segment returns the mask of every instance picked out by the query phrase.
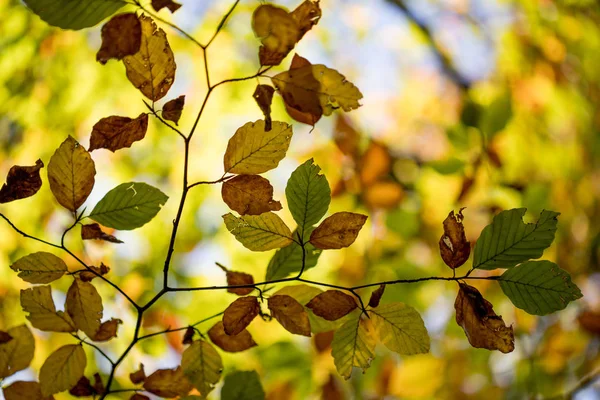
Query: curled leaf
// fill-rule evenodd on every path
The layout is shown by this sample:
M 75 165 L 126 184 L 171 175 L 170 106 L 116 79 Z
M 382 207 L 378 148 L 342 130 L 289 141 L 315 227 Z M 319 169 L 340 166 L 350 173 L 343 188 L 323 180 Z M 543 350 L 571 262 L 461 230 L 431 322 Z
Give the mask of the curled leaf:
M 98 342 L 102 342 L 110 340 L 113 338 L 117 337 L 117 333 L 118 327 L 123 321 L 119 319 L 110 318 L 111 319 L 102 323 L 101 324 L 96 334 L 92 339 L 93 340 Z
M 124 13 L 112 17 L 107 23 L 103 25 L 101 32 L 102 44 L 96 56 L 97 61 L 105 65 L 109 59 L 114 59 L 121 60 L 126 56 L 136 54 L 140 49 L 142 32 L 140 21 L 135 13 Z
M 92 386 L 90 381 L 87 377 L 83 376 L 79 380 L 76 385 L 69 390 L 69 394 L 70 394 L 76 397 L 84 397 L 93 396 L 99 394 L 96 388 Z
M 223 322 L 219 321 L 208 331 L 208 335 L 214 344 L 226 352 L 239 352 L 244 351 L 257 345 L 249 332 L 245 329 L 235 335 L 227 335 L 224 329 Z
M 82 228 L 81 235 L 83 240 L 101 240 L 110 242 L 115 243 L 124 243 L 112 235 L 106 234 L 108 233 L 103 232 L 99 224 L 96 223 L 92 224 L 83 225 Z
M 182 340 L 182 344 L 187 345 L 193 343 L 193 338 L 195 334 L 195 329 L 191 326 L 189 326 L 186 330 L 184 334 L 184 336 Z
M 356 239 L 361 229 L 368 217 L 364 215 L 348 212 L 338 212 L 325 219 L 311 234 L 310 241 L 316 248 L 323 249 L 338 249 L 350 246 Z
M 313 298 L 313 299 L 305 305 L 312 310 L 314 314 L 323 318 L 329 321 L 333 321 L 341 318 L 357 308 L 356 302 L 353 296 L 348 295 L 338 290 L 328 290 Z
M 0 190 L 0 203 L 6 203 L 33 196 L 40 188 L 42 184 L 39 171 L 45 166 L 39 158 L 34 166 L 13 166 L 9 171 L 6 182 Z
M 265 119 L 265 130 L 270 131 L 272 127 L 271 110 L 271 106 L 274 93 L 275 89 L 270 85 L 258 84 L 253 94 L 253 97 L 264 115 Z
M 100 267 L 92 266 L 90 266 L 90 270 L 80 272 L 79 276 L 82 282 L 89 282 L 95 278 L 100 275 L 101 276 L 106 275 L 110 270 L 110 268 L 103 263 L 101 263 Z
M 232 271 L 225 269 L 227 268 L 221 267 L 226 271 L 227 284 L 230 286 L 254 285 L 254 279 L 252 275 L 245 273 L 236 271 Z M 228 292 L 236 294 L 240 296 L 245 296 L 251 293 L 254 289 L 254 287 L 249 287 L 245 288 L 231 288 L 227 289 Z
M 281 202 L 273 200 L 273 188 L 268 180 L 258 175 L 239 175 L 224 182 L 222 188 L 222 197 L 224 201 L 232 210 L 236 211 L 241 215 L 259 215 L 271 211 L 278 211 L 282 209 Z
M 228 335 L 236 335 L 243 331 L 258 314 L 259 314 L 260 308 L 257 298 L 253 296 L 239 298 L 229 305 L 225 311 L 223 317 L 224 332 Z
M 459 267 L 465 263 L 469 257 L 471 249 L 470 244 L 466 238 L 463 223 L 462 224 L 463 218 L 462 209 L 460 209 L 458 214 L 454 214 L 454 211 L 451 211 L 448 216 L 443 222 L 444 232 L 439 241 L 439 245 L 441 256 L 444 261 L 450 268 L 454 269 Z
M 155 11 L 160 11 L 161 9 L 166 7 L 172 13 L 173 13 L 179 9 L 182 5 L 173 1 L 174 0 L 152 0 L 151 4 Z
M 290 296 L 286 295 L 276 295 L 268 298 L 268 307 L 271 312 L 273 317 L 287 330 L 292 333 L 310 337 L 311 335 L 311 329 L 308 315 L 304 308 L 300 303 Z
M 134 372 L 129 374 L 130 380 L 133 384 L 137 384 L 141 383 L 146 379 L 146 375 L 144 369 L 144 365 L 140 363 L 139 368 L 138 370 Z
M 385 290 L 385 284 L 381 284 L 376 290 L 372 292 L 368 305 L 373 308 L 374 308 L 378 307 Z
M 103 118 L 94 125 L 91 135 L 89 151 L 104 148 L 114 152 L 123 148 L 129 148 L 134 142 L 142 140 L 145 136 L 148 125 L 148 115 L 143 113 L 134 119 L 128 117 L 114 116 Z
M 181 116 L 185 102 L 185 94 L 178 97 L 165 103 L 162 109 L 162 117 L 166 120 L 172 121 L 177 125 Z

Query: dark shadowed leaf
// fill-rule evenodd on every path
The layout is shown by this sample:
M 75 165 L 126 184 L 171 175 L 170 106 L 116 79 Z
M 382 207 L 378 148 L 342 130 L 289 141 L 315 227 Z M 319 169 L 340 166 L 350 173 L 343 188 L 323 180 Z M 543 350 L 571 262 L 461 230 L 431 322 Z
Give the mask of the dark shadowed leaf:
M 325 249 L 338 249 L 350 246 L 356 239 L 361 229 L 368 217 L 364 215 L 348 212 L 338 212 L 325 219 L 311 234 L 310 241 L 316 248 Z
M 287 295 L 276 295 L 268 298 L 268 307 L 271 312 L 273 317 L 287 330 L 292 333 L 310 337 L 311 335 L 311 328 L 309 319 L 307 313 L 302 305 L 292 297 Z
M 184 373 L 191 383 L 200 393 L 205 398 L 219 381 L 223 368 L 221 357 L 211 344 L 205 341 L 201 340 L 193 342 L 183 353 L 181 364 Z
M 258 373 L 255 371 L 236 371 L 227 375 L 224 380 L 224 384 L 221 393 L 221 400 L 265 400 L 265 393 L 262 387 Z
M 90 266 L 90 270 L 80 272 L 79 276 L 82 281 L 85 282 L 89 282 L 100 275 L 101 276 L 106 275 L 110 270 L 110 268 L 103 263 L 101 263 L 100 267 L 92 266 Z
M 97 24 L 114 13 L 122 7 L 126 3 L 120 1 L 90 0 L 75 2 L 71 0 L 26 0 L 25 4 L 44 21 L 51 25 L 66 29 L 70 29 L 77 30 L 93 26 Z
M 144 365 L 140 363 L 139 368 L 138 370 L 134 372 L 129 374 L 130 380 L 133 384 L 137 384 L 142 383 L 146 379 L 146 375 L 144 369 Z
M 0 190 L 0 203 L 6 203 L 33 196 L 40 188 L 42 184 L 39 171 L 44 165 L 42 161 L 38 159 L 35 166 L 13 166 L 9 171 L 6 182 Z
M 75 386 L 84 373 L 87 362 L 85 352 L 81 345 L 71 345 L 62 346 L 51 354 L 46 360 L 40 369 L 39 378 L 42 395 L 47 396 L 67 390 Z
M 8 377 L 21 370 L 28 368 L 34 356 L 35 344 L 33 335 L 26 325 L 21 325 L 8 329 L 8 332 L 2 332 L 5 339 L 9 336 L 10 340 L 4 340 L 0 344 L 0 379 Z
M 2 389 L 5 399 L 6 400 L 54 400 L 54 396 L 48 396 L 46 397 L 42 395 L 41 388 L 39 383 L 34 381 L 17 381 L 6 387 Z
M 184 107 L 185 101 L 185 94 L 178 97 L 165 103 L 162 109 L 162 117 L 166 120 L 172 121 L 177 125 L 181 116 Z
M 274 93 L 275 89 L 270 85 L 258 84 L 253 94 L 253 97 L 264 115 L 265 119 L 265 130 L 270 131 L 272 127 L 271 110 L 271 106 Z
M 89 151 L 104 148 L 114 152 L 123 148 L 129 148 L 134 142 L 142 140 L 145 136 L 148 125 L 148 115 L 143 113 L 134 119 L 128 117 L 114 116 L 103 118 L 94 125 L 91 135 Z
M 65 304 L 65 308 L 68 313 L 75 323 L 77 328 L 84 332 L 88 336 L 93 338 L 99 330 L 103 313 L 102 299 L 94 286 L 88 282 L 84 282 L 79 279 L 75 279 L 67 292 Z
M 442 259 L 450 268 L 454 269 L 464 264 L 469 257 L 471 249 L 470 244 L 467 240 L 464 230 L 462 208 L 458 214 L 454 214 L 454 211 L 451 211 L 448 216 L 443 222 L 444 232 L 439 241 L 439 246 Z
M 254 284 L 254 279 L 252 275 L 243 272 L 235 271 L 231 271 L 222 265 L 218 263 L 216 264 L 226 273 L 227 283 L 229 286 L 233 286 L 250 285 Z M 247 288 L 231 288 L 227 289 L 228 292 L 236 294 L 240 296 L 244 296 L 250 294 L 254 289 L 252 286 Z
M 117 15 L 110 19 L 107 23 L 103 25 L 101 32 L 102 40 L 102 44 L 96 56 L 97 61 L 105 65 L 109 59 L 114 59 L 121 60 L 126 56 L 136 54 L 140 49 L 142 32 L 140 21 L 135 13 L 126 13 Z
M 182 344 L 187 345 L 191 344 L 194 340 L 193 339 L 196 332 L 194 328 L 192 326 L 188 326 L 184 334 L 184 336 L 182 340 Z
M 236 299 L 235 301 L 228 306 L 224 313 L 223 318 L 224 331 L 228 335 L 236 335 L 243 331 L 258 314 L 259 314 L 260 308 L 257 298 L 253 296 L 249 296 Z
M 93 396 L 99 393 L 94 386 L 93 387 L 88 377 L 82 376 L 79 380 L 76 385 L 69 390 L 69 394 L 70 394 L 76 397 L 84 397 Z
M 257 216 L 250 215 L 237 217 L 230 213 L 223 215 L 224 222 L 230 233 L 245 247 L 253 251 L 265 251 L 274 249 L 284 247 L 292 243 L 291 231 L 279 216 L 271 212 L 267 212 Z
M 21 258 L 11 265 L 10 268 L 16 272 L 19 272 L 18 276 L 25 281 L 30 283 L 41 284 L 49 283 L 57 279 L 61 278 L 64 274 L 68 272 L 67 266 L 64 261 L 51 253 L 43 252 L 36 252 Z
M 2 331 L 0 331 L 0 344 L 3 344 L 8 342 L 13 339 L 11 335 L 6 332 Z
M 157 12 L 166 7 L 172 13 L 173 13 L 179 9 L 182 5 L 173 1 L 174 0 L 152 0 L 152 6 Z
M 82 226 L 81 235 L 83 240 L 101 240 L 110 242 L 115 243 L 124 243 L 112 235 L 106 234 L 108 233 L 103 232 L 99 224 L 95 223 Z
M 249 332 L 245 329 L 235 335 L 227 335 L 224 329 L 223 322 L 219 321 L 208 331 L 208 335 L 214 344 L 226 352 L 239 352 L 244 351 L 257 345 Z
M 241 215 L 259 215 L 271 211 L 278 211 L 282 209 L 281 202 L 273 200 L 273 188 L 268 180 L 258 175 L 239 175 L 224 182 L 222 186 L 222 198 L 229 208 L 237 212 Z
M 178 367 L 175 369 L 159 369 L 146 378 L 143 384 L 143 388 L 147 391 L 158 396 L 169 398 L 187 395 L 192 388 L 191 384 L 184 374 L 182 367 Z
M 470 344 L 476 348 L 483 348 L 491 350 L 498 350 L 505 354 L 514 351 L 514 336 L 512 326 L 507 327 L 501 317 L 494 312 L 492 304 L 483 298 L 479 291 L 473 287 L 463 283 L 459 283 L 460 289 L 455 302 L 456 318 L 457 324 L 462 327 L 465 332 Z
M 338 290 L 328 290 L 315 297 L 306 304 L 306 307 L 310 308 L 315 314 L 329 321 L 333 321 L 341 318 L 357 308 L 357 304 L 353 296 L 348 295 Z
M 75 332 L 77 329 L 69 314 L 62 311 L 57 312 L 51 294 L 51 288 L 48 284 L 47 286 L 38 286 L 25 290 L 21 290 L 20 299 L 21 305 L 24 311 L 29 313 L 27 318 L 35 328 L 46 331 L 63 332 Z
M 108 341 L 116 337 L 117 337 L 118 326 L 124 321 L 117 319 L 111 318 L 111 319 L 102 323 L 101 324 L 96 334 L 91 339 L 98 342 L 103 342 Z
M 378 306 L 383 295 L 385 290 L 385 284 L 381 284 L 376 290 L 371 293 L 370 299 L 368 305 L 373 308 L 379 307 Z

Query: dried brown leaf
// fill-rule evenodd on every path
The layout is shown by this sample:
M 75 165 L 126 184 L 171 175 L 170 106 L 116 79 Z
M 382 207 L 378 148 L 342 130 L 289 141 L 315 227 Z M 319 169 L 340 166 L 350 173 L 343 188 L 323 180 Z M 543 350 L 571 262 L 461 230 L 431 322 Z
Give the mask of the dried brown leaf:
M 176 369 L 159 369 L 146 378 L 143 385 L 144 389 L 149 392 L 158 396 L 169 398 L 187 395 L 192 388 L 192 385 L 184 374 L 182 369 L 179 365 Z
M 0 203 L 6 203 L 33 196 L 40 188 L 42 184 L 39 171 L 44 167 L 44 163 L 39 158 L 34 166 L 13 166 L 9 171 L 6 182 L 0 190 Z
M 134 142 L 142 140 L 147 132 L 148 122 L 148 115 L 143 113 L 134 119 L 128 117 L 114 116 L 103 118 L 94 125 L 91 135 L 89 151 L 104 148 L 114 152 L 123 148 L 129 148 Z
M 144 365 L 140 363 L 139 368 L 138 370 L 134 372 L 129 374 L 130 380 L 133 384 L 137 384 L 141 383 L 146 379 L 146 375 L 144 369 Z
M 138 393 L 136 393 L 131 396 L 129 400 L 150 400 L 150 398 L 148 396 L 142 395 Z
M 166 120 L 172 121 L 177 125 L 181 116 L 184 107 L 185 101 L 185 94 L 178 97 L 165 103 L 162 109 L 162 117 Z
M 234 271 L 227 271 L 227 282 L 229 286 L 248 285 L 254 284 L 254 279 L 252 275 L 246 273 Z M 244 296 L 250 294 L 254 289 L 252 286 L 247 288 L 231 288 L 227 289 L 228 292 L 236 294 L 240 296 Z
M 121 60 L 126 56 L 136 54 L 140 49 L 142 32 L 140 21 L 135 13 L 124 13 L 112 17 L 107 23 L 103 25 L 101 32 L 102 40 L 102 44 L 96 56 L 97 61 L 105 65 L 109 59 L 114 59 Z
M 588 332 L 595 335 L 600 335 L 600 312 L 589 310 L 584 310 L 578 317 L 578 321 L 581 327 Z
M 223 317 L 224 332 L 228 335 L 236 335 L 243 331 L 258 314 L 259 314 L 260 308 L 257 298 L 253 296 L 239 298 L 229 305 L 225 311 Z
M 117 337 L 118 326 L 124 322 L 122 320 L 118 319 L 111 318 L 111 319 L 102 323 L 101 324 L 96 334 L 92 339 L 93 340 L 98 342 L 102 342 L 110 340 Z
M 249 332 L 245 329 L 235 335 L 227 335 L 224 329 L 223 322 L 219 321 L 208 331 L 208 335 L 214 344 L 226 352 L 239 352 L 244 351 L 257 345 Z
M 187 345 L 191 344 L 194 340 L 193 339 L 195 332 L 194 328 L 192 326 L 188 326 L 184 334 L 184 336 L 182 340 L 182 344 Z
M 81 235 L 83 240 L 101 240 L 110 242 L 115 243 L 124 243 L 120 240 L 115 237 L 115 236 L 107 234 L 108 233 L 103 232 L 99 224 L 95 223 L 82 226 Z
M 259 56 L 260 64 L 264 66 L 269 65 L 279 65 L 281 62 L 293 48 L 299 39 L 300 31 L 298 23 L 286 9 L 269 4 L 263 4 L 254 11 L 252 18 L 252 28 L 256 36 L 260 39 L 262 44 L 259 50 Z
M 182 5 L 171 0 L 152 0 L 152 6 L 157 13 L 159 11 L 163 8 L 168 8 L 171 13 L 173 13 L 177 11 Z
M 292 333 L 310 337 L 311 335 L 311 329 L 308 314 L 300 303 L 290 296 L 286 295 L 276 295 L 268 298 L 268 307 L 271 311 L 273 317 L 287 330 Z
M 0 345 L 8 342 L 13 339 L 11 335 L 9 333 L 2 331 L 0 331 Z
M 101 263 L 100 267 L 90 266 L 90 269 L 96 272 L 96 275 L 94 272 L 90 271 L 84 271 L 80 272 L 79 276 L 82 282 L 89 282 L 95 278 L 99 275 L 106 275 L 110 270 L 110 268 L 103 263 Z
M 341 318 L 357 308 L 356 302 L 353 296 L 348 295 L 338 290 L 328 290 L 315 297 L 305 305 L 312 310 L 314 314 L 323 318 L 329 321 L 333 321 Z
M 464 230 L 462 209 L 460 209 L 458 214 L 454 214 L 454 211 L 451 211 L 448 216 L 443 222 L 444 232 L 439 241 L 439 246 L 442 259 L 450 268 L 454 269 L 459 267 L 465 263 L 469 257 L 471 250 L 470 242 L 467 241 Z
M 298 32 L 299 30 L 297 41 L 299 41 L 313 26 L 317 24 L 321 17 L 322 13 L 319 4 L 320 0 L 306 0 L 298 6 L 294 11 L 292 11 L 291 15 L 298 24 Z
M 263 84 L 258 84 L 253 94 L 253 97 L 264 115 L 265 119 L 265 130 L 270 131 L 272 127 L 271 110 L 271 106 L 274 93 L 275 90 L 272 86 Z
M 356 239 L 360 231 L 368 217 L 364 215 L 348 212 L 338 212 L 325 219 L 311 234 L 310 241 L 316 248 L 323 249 L 338 249 L 350 246 Z
M 381 284 L 376 290 L 372 292 L 368 305 L 373 308 L 375 308 L 379 306 L 380 302 L 385 290 L 385 284 Z
M 273 200 L 273 188 L 268 180 L 258 175 L 239 175 L 224 182 L 222 186 L 222 197 L 224 201 L 232 210 L 236 211 L 241 215 L 259 215 L 271 211 L 278 211 L 282 209 L 281 202 Z
M 82 376 L 79 380 L 76 385 L 69 390 L 69 394 L 70 394 L 76 397 L 85 397 L 92 396 L 98 394 L 97 390 L 91 384 L 90 380 L 86 376 Z

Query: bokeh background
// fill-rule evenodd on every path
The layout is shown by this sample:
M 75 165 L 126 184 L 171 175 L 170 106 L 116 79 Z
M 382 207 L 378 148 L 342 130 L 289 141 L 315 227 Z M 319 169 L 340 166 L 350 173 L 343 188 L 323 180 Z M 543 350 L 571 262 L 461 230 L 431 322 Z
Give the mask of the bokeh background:
M 594 0 L 457 0 L 435 1 L 371 0 L 322 0 L 323 18 L 302 40 L 295 50 L 313 63 L 336 68 L 364 93 L 361 109 L 321 120 L 314 129 L 296 122 L 290 151 L 277 169 L 266 174 L 285 208 L 279 213 L 290 226 L 295 226 L 285 204 L 284 187 L 289 176 L 298 165 L 311 157 L 321 166 L 336 196 L 329 211 L 365 212 L 371 217 L 352 248 L 324 253 L 306 278 L 349 285 L 392 279 L 452 274 L 438 256 L 438 242 L 447 212 L 464 207 L 467 238 L 474 243 L 482 229 L 500 209 L 527 207 L 529 221 L 534 221 L 543 208 L 561 212 L 556 242 L 544 255 L 569 272 L 585 296 L 562 311 L 545 317 L 530 316 L 514 307 L 494 283 L 476 285 L 515 331 L 516 350 L 508 355 L 472 348 L 454 320 L 455 283 L 435 282 L 387 287 L 384 301 L 404 301 L 421 312 L 432 339 L 431 354 L 402 358 L 378 346 L 377 355 L 366 375 L 357 370 L 345 384 L 336 373 L 329 350 L 319 351 L 311 339 L 290 335 L 277 325 L 256 320 L 249 328 L 259 346 L 240 355 L 223 354 L 226 369 L 257 369 L 270 399 L 319 399 L 332 373 L 345 398 L 459 399 L 552 398 L 569 391 L 577 399 L 600 399 L 598 382 L 573 391 L 581 380 L 599 373 L 600 357 L 600 5 Z M 49 27 L 17 0 L 0 0 L 0 175 L 5 176 L 12 165 L 33 165 L 39 157 L 46 163 L 68 134 L 87 147 L 93 123 L 109 115 L 135 116 L 146 111 L 141 94 L 126 80 L 123 64 L 111 60 L 105 67 L 94 61 L 100 42 L 100 26 L 76 32 Z M 152 222 L 135 231 L 114 233 L 124 244 L 81 243 L 77 228 L 66 240 L 70 247 L 93 266 L 103 262 L 111 267 L 110 278 L 142 304 L 161 288 L 162 266 L 181 187 L 183 143 L 177 135 L 152 119 L 146 139 L 114 154 L 104 149 L 93 152 L 97 170 L 96 185 L 86 204 L 90 208 L 119 182 L 143 181 L 161 188 L 171 199 Z M 225 229 L 220 216 L 228 211 L 218 185 L 196 187 L 189 196 L 171 270 L 173 286 L 225 284 L 225 278 L 215 261 L 262 279 L 272 253 L 252 253 L 240 245 Z M 191 180 L 214 180 L 222 176 L 222 157 L 228 140 L 243 123 L 263 118 L 252 97 L 256 83 L 269 83 L 268 78 L 220 86 L 212 96 L 192 144 Z M 208 52 L 211 81 L 251 75 L 258 69 L 258 45 L 250 26 L 251 13 L 259 1 L 243 0 Z M 171 293 L 159 301 L 144 322 L 144 333 L 190 324 L 223 310 L 236 296 L 222 292 Z M 27 287 L 8 266 L 29 252 L 53 250 L 19 236 L 3 220 L 0 224 L 0 330 L 26 322 L 18 300 L 19 290 Z M 25 232 L 56 242 L 72 217 L 54 201 L 43 169 L 44 186 L 35 197 L 0 206 L 0 210 Z M 180 125 L 185 132 L 190 128 L 206 91 L 201 50 L 163 24 L 177 59 L 177 79 L 165 100 L 186 94 L 186 105 Z M 127 376 L 143 362 L 147 371 L 178 366 L 182 349 L 180 332 L 140 342 L 119 370 L 119 384 L 129 388 Z M 232 2 L 217 0 L 182 0 L 183 7 L 172 16 L 165 10 L 160 13 L 205 43 Z M 130 341 L 135 319 L 126 302 L 107 285 L 96 282 L 105 304 L 105 316 L 124 320 L 117 339 L 103 346 L 109 355 L 118 356 Z M 32 367 L 4 381 L 34 379 L 45 357 L 60 344 L 74 342 L 69 335 L 35 331 L 37 349 Z M 109 365 L 88 347 L 88 374 L 109 372 Z M 357 138 L 358 149 L 354 157 L 334 140 L 341 132 Z M 62 306 L 69 279 L 53 283 L 55 302 Z M 289 121 L 280 98 L 275 97 L 273 119 Z M 282 0 L 276 3 L 293 9 L 299 2 Z M 78 265 L 60 253 L 73 270 Z M 276 71 L 288 67 L 289 57 Z M 199 326 L 204 332 L 213 321 Z

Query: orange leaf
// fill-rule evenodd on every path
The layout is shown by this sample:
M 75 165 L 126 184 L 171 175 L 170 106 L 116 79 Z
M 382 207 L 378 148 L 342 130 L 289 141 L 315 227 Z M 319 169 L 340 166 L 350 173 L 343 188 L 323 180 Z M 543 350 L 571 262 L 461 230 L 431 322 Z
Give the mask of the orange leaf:
M 357 238 L 358 234 L 368 217 L 364 215 L 348 212 L 338 212 L 325 219 L 311 234 L 310 241 L 316 248 L 323 249 L 338 249 L 350 246 Z
M 222 197 L 224 201 L 232 210 L 236 211 L 241 215 L 259 215 L 271 211 L 278 211 L 282 209 L 281 202 L 273 200 L 273 188 L 268 180 L 258 175 L 239 175 L 224 182 L 222 186 Z
M 118 326 L 124 322 L 122 320 L 118 319 L 111 318 L 111 319 L 102 323 L 99 328 L 96 334 L 93 338 L 94 341 L 102 342 L 110 340 L 113 338 L 117 337 Z
M 153 394 L 163 397 L 170 398 L 178 396 L 186 396 L 192 389 L 192 385 L 184 374 L 181 367 L 179 366 L 175 369 L 161 369 L 157 370 L 145 379 L 143 386 L 145 390 Z
M 208 335 L 214 344 L 226 352 L 239 352 L 244 351 L 252 347 L 257 346 L 250 333 L 245 329 L 235 335 L 227 335 L 224 329 L 223 322 L 219 321 L 208 331 Z
M 152 0 L 151 4 L 155 11 L 159 11 L 163 8 L 168 8 L 171 13 L 173 13 L 179 9 L 182 5 L 171 0 Z

